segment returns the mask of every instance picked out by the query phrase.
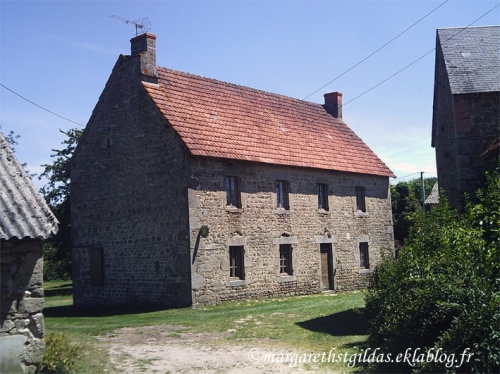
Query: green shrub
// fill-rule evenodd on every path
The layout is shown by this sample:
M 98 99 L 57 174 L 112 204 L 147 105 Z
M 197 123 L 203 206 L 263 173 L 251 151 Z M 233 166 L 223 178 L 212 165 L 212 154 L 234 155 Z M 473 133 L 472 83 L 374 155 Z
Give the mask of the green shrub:
M 79 354 L 79 347 L 76 345 L 71 343 L 66 335 L 62 333 L 54 333 L 46 336 L 45 340 L 46 348 L 42 364 L 40 370 L 41 373 L 55 373 L 62 374 L 74 372 L 77 365 Z
M 386 258 L 377 270 L 377 282 L 368 292 L 366 300 L 366 312 L 370 322 L 368 345 L 371 349 L 379 348 L 381 352 L 390 353 L 392 358 L 411 352 L 416 361 L 410 359 L 399 362 L 376 363 L 371 367 L 374 371 L 395 372 L 500 372 L 500 301 L 499 278 L 500 259 L 499 242 L 500 184 L 499 174 L 489 176 L 488 190 L 477 192 L 478 203 L 469 203 L 465 212 L 461 214 L 449 207 L 446 202 L 441 202 L 431 215 L 417 214 L 410 234 L 397 259 Z M 437 362 L 431 358 L 438 351 L 457 361 Z M 472 356 L 462 356 L 465 351 Z M 419 356 L 414 356 L 415 351 L 423 355 Z

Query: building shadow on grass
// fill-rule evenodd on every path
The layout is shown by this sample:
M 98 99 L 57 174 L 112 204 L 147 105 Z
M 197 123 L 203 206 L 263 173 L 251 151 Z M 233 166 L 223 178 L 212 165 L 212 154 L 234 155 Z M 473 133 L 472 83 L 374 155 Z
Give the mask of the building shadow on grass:
M 67 283 L 57 287 L 48 289 L 44 289 L 44 293 L 45 297 L 63 296 L 67 296 L 72 294 L 72 285 L 71 283 Z
M 101 306 L 89 308 L 77 308 L 73 305 L 66 305 L 62 306 L 47 307 L 43 309 L 44 316 L 53 318 L 70 317 L 101 317 L 132 314 L 149 313 L 168 310 L 171 309 L 178 309 L 175 307 L 162 306 L 154 307 L 155 306 L 149 307 L 118 307 L 114 306 L 112 307 Z
M 359 308 L 357 309 L 351 309 L 326 316 L 324 316 L 297 323 L 298 326 L 311 331 L 323 333 L 335 336 L 368 335 L 368 321 L 364 313 L 364 308 Z

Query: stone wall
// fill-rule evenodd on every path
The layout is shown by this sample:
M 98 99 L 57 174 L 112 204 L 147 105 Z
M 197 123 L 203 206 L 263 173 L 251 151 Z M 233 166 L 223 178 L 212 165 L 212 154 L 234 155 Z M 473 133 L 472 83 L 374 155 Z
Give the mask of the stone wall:
M 320 292 L 321 281 L 320 260 L 320 243 L 331 243 L 333 251 L 333 266 L 335 270 L 335 290 L 352 290 L 366 287 L 372 279 L 373 269 L 380 260 L 380 251 L 382 247 L 393 249 L 393 230 L 388 178 L 374 176 L 238 162 L 229 162 L 197 158 L 190 158 L 189 205 L 191 237 L 193 305 L 212 304 L 227 300 L 308 294 Z M 229 246 L 244 245 L 244 280 L 232 280 L 229 276 Z M 238 177 L 242 204 L 240 209 L 226 208 L 225 175 Z M 290 188 L 290 211 L 280 211 L 276 209 L 275 183 L 278 179 L 288 181 Z M 293 276 L 283 276 L 279 274 L 279 244 L 292 244 Z M 327 183 L 329 191 L 329 211 L 318 210 L 317 183 Z M 355 186 L 365 187 L 367 213 L 356 212 Z M 360 269 L 359 242 L 369 242 L 370 269 Z M 203 225 L 209 226 L 209 234 L 207 238 L 200 237 L 199 232 Z
M 434 94 L 433 127 L 433 145 L 435 149 L 436 157 L 436 163 L 440 189 L 445 190 L 450 203 L 455 206 L 458 206 L 458 178 L 459 180 L 456 154 L 457 154 L 454 118 L 453 113 L 453 98 L 444 61 L 440 44 L 438 42 L 436 56 L 436 66 Z
M 34 373 L 36 369 L 42 362 L 44 349 L 44 325 L 42 312 L 44 300 L 44 294 L 42 286 L 43 278 L 42 240 L 16 240 L 6 241 L 2 239 L 0 243 L 1 283 L 0 328 L 0 373 Z
M 479 187 L 485 185 L 484 174 L 487 171 L 492 171 L 498 164 L 498 159 L 494 158 L 487 160 L 480 157 L 483 152 L 497 140 L 500 134 L 500 92 L 489 92 L 487 93 L 479 93 L 459 95 L 454 95 L 454 115 L 456 126 L 457 157 L 458 173 L 460 177 L 458 188 L 460 194 L 467 192 L 472 193 Z
M 71 209 L 72 215 L 74 300 L 76 306 L 149 305 L 167 306 L 190 305 L 190 278 L 187 203 L 187 191 L 185 183 L 185 148 L 148 98 L 140 82 L 139 67 L 139 56 L 131 57 L 121 57 L 117 63 L 89 123 L 71 167 Z

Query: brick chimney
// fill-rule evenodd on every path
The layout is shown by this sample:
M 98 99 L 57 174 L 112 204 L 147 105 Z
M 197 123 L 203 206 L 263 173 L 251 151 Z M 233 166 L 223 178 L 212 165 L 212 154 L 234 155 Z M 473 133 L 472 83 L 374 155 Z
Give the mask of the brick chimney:
M 342 119 L 342 93 L 340 92 L 334 92 L 325 94 L 324 95 L 325 104 L 324 105 L 328 112 L 338 119 Z
M 148 33 L 144 33 L 135 37 L 131 39 L 131 56 L 140 55 L 140 68 L 141 74 L 145 77 L 152 78 L 147 80 L 156 84 L 158 76 L 157 74 L 156 59 L 156 35 Z

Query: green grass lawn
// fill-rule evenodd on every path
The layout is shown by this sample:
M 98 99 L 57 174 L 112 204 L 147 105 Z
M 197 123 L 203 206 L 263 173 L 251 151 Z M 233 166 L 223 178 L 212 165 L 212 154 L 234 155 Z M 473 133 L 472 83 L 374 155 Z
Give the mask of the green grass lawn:
M 364 292 L 329 293 L 309 296 L 229 302 L 220 305 L 197 309 L 189 308 L 172 309 L 157 311 L 126 311 L 103 308 L 82 311 L 74 308 L 70 281 L 51 281 L 45 283 L 45 318 L 46 334 L 57 332 L 64 332 L 72 342 L 81 346 L 83 353 L 80 364 L 81 372 L 90 373 L 103 373 L 107 365 L 107 353 L 98 347 L 98 343 L 94 337 L 124 327 L 137 327 L 163 324 L 180 325 L 193 332 L 225 332 L 231 329 L 237 330 L 231 334 L 224 335 L 226 340 L 250 341 L 254 344 L 260 340 L 265 341 L 306 354 L 328 352 L 335 347 L 337 353 L 359 353 L 365 341 L 368 327 L 362 312 L 364 305 Z M 328 363 L 328 368 L 342 371 L 351 369 L 342 364 Z

